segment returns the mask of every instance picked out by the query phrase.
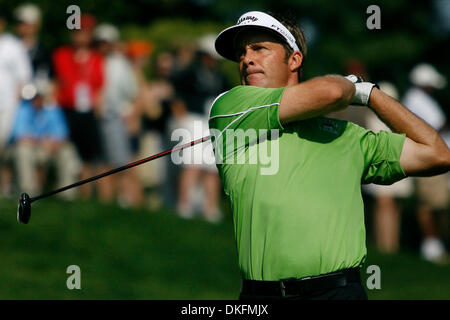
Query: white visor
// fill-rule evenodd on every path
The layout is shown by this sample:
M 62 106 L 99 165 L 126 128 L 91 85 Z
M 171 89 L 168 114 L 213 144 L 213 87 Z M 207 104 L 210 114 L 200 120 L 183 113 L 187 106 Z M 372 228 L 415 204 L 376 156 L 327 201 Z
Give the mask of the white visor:
M 240 17 L 235 25 L 224 30 L 220 33 L 216 39 L 215 44 L 216 51 L 221 55 L 226 58 L 233 61 L 237 61 L 236 53 L 234 49 L 234 42 L 236 34 L 244 27 L 252 26 L 253 27 L 260 27 L 274 31 L 281 36 L 294 51 L 300 51 L 300 50 L 296 43 L 295 38 L 289 30 L 281 23 L 273 17 L 265 13 L 257 11 L 252 11 L 244 14 Z

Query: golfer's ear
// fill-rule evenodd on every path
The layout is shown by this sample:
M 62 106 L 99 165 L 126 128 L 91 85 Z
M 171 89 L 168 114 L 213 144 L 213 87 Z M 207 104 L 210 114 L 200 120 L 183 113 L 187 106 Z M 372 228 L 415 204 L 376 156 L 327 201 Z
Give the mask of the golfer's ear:
M 303 56 L 301 52 L 299 51 L 294 51 L 291 55 L 288 62 L 289 64 L 290 71 L 293 72 L 299 69 L 302 64 L 303 60 Z

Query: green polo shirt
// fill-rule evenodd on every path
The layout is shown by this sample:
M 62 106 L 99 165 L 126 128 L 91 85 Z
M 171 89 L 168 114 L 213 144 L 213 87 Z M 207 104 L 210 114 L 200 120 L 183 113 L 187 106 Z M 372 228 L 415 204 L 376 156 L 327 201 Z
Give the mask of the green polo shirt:
M 385 132 L 374 133 L 347 121 L 319 117 L 282 126 L 279 120 L 278 109 L 284 88 L 271 89 L 248 86 L 238 86 L 218 97 L 211 108 L 209 124 L 213 137 L 219 172 L 225 191 L 231 201 L 240 270 L 244 279 L 261 280 L 277 280 L 290 277 L 302 278 L 359 266 L 364 262 L 366 256 L 364 210 L 361 188 L 361 183 L 391 184 L 405 177 L 399 161 L 405 135 Z M 247 138 L 238 143 L 236 138 L 230 138 L 240 129 L 247 134 Z

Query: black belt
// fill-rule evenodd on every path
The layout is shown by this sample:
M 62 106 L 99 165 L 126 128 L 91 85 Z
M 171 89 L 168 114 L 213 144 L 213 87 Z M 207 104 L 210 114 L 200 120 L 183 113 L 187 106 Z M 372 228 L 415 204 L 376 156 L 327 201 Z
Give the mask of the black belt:
M 302 278 L 301 279 L 293 278 L 282 279 L 278 281 L 276 281 L 243 280 L 241 293 L 245 295 L 279 296 L 283 297 L 290 296 L 308 295 L 315 292 L 333 289 L 333 288 L 344 287 L 351 282 L 361 282 L 360 273 L 360 268 L 351 268 L 317 276 Z

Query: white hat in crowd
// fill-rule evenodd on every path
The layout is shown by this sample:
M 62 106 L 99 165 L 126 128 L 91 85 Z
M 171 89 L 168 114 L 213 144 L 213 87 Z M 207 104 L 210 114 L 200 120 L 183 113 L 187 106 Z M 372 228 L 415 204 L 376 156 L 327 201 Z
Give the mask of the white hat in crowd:
M 99 24 L 94 30 L 94 36 L 95 40 L 100 41 L 111 42 L 115 42 L 119 40 L 120 38 L 120 33 L 118 29 L 114 26 L 113 25 L 104 23 L 105 24 Z
M 397 100 L 399 99 L 399 94 L 397 89 L 393 83 L 386 81 L 379 81 L 378 84 L 381 91 L 382 91 L 391 97 Z
M 410 74 L 410 80 L 414 85 L 424 87 L 431 87 L 437 89 L 443 89 L 446 85 L 446 78 L 435 69 L 432 65 L 425 63 L 421 63 L 413 68 Z
M 197 43 L 199 51 L 204 52 L 210 55 L 216 59 L 222 59 L 222 55 L 221 57 L 217 52 L 215 48 L 215 41 L 217 36 L 218 35 L 210 33 L 212 34 L 207 34 L 203 36 L 199 39 Z
M 35 5 L 33 4 L 24 4 L 17 7 L 14 11 L 14 16 L 18 21 L 23 22 L 30 24 L 39 24 L 41 21 L 41 12 L 39 8 Z

